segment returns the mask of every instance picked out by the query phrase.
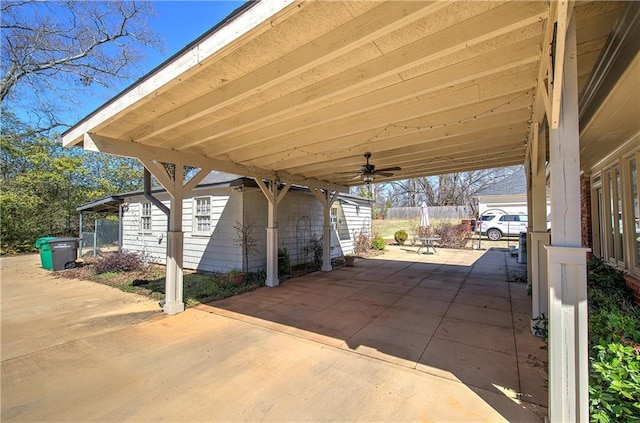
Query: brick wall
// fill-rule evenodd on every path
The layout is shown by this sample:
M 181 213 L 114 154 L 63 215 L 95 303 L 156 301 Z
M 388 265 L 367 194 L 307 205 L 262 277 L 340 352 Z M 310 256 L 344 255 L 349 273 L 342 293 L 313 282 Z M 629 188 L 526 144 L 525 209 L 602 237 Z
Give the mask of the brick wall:
M 580 179 L 581 191 L 581 224 L 582 244 L 584 247 L 593 248 L 592 232 L 591 191 L 590 176 L 581 175 Z

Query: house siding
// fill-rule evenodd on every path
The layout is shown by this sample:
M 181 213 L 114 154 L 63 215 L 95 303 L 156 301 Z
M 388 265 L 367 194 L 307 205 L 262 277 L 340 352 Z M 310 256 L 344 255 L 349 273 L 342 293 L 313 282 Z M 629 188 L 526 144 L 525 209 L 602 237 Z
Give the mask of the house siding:
M 266 253 L 268 202 L 259 188 L 246 188 L 242 191 L 235 191 L 230 188 L 197 189 L 183 201 L 184 260 L 183 268 L 211 272 L 226 272 L 234 268 L 243 269 L 243 251 L 237 240 L 239 236 L 235 227 L 252 221 L 254 225 L 250 235 L 255 240 L 255 248 L 249 253 L 247 271 L 258 271 L 266 268 Z M 323 233 L 323 208 L 315 196 L 307 190 L 292 189 L 283 198 L 278 207 L 278 249 L 286 248 L 293 266 L 313 262 L 313 254 L 309 247 L 312 239 L 321 240 Z M 152 206 L 152 231 L 143 234 L 140 230 L 142 203 L 148 201 L 142 196 L 130 197 L 123 218 L 123 250 L 143 252 L 154 262 L 161 264 L 166 263 L 167 218 L 158 208 Z M 370 235 L 370 224 L 371 208 L 368 202 L 345 201 L 337 200 L 333 206 L 338 208 L 338 223 L 332 232 L 332 258 L 354 251 L 353 236 L 362 229 Z M 194 233 L 194 201 L 195 197 L 211 197 L 211 232 L 208 236 Z M 169 196 L 163 193 L 155 195 L 164 205 L 170 206 Z
M 217 271 L 225 271 L 242 267 L 242 256 L 240 247 L 235 244 L 236 233 L 234 226 L 241 213 L 241 195 L 235 192 L 217 193 L 213 191 L 198 191 L 194 197 L 211 197 L 211 233 L 207 235 L 193 234 L 193 196 L 183 200 L 183 217 L 182 222 L 184 235 L 183 262 L 183 268 L 212 272 Z M 133 197 L 127 209 L 123 215 L 123 249 L 129 251 L 136 251 L 146 254 L 155 263 L 166 264 L 167 216 L 154 206 L 152 206 L 152 229 L 150 233 L 141 233 L 140 226 L 142 203 L 148 201 L 143 197 Z M 156 195 L 169 208 L 170 202 L 166 195 Z
M 353 253 L 355 248 L 354 241 L 361 231 L 371 238 L 371 209 L 370 205 L 358 205 L 338 200 L 338 223 L 337 232 L 341 251 L 339 255 Z

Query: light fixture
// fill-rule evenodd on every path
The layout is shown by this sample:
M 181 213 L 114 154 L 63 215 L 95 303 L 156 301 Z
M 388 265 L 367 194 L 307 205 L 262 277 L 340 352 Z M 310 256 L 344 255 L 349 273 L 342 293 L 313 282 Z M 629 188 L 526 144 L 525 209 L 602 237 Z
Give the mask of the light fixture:
M 362 181 L 368 184 L 373 182 L 375 177 L 373 173 L 367 172 L 363 172 L 361 175 L 361 177 Z

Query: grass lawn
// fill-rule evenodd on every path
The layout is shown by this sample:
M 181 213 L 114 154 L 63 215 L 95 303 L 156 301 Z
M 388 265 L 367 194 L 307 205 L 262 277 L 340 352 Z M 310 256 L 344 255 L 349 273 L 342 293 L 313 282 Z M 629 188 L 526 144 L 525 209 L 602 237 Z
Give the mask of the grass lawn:
M 402 229 L 408 233 L 409 237 L 406 244 L 412 244 L 416 228 L 419 224 L 419 218 L 412 219 L 376 219 L 372 220 L 372 234 L 378 234 L 384 238 L 387 243 L 391 243 L 395 242 L 394 237 L 395 232 Z M 493 247 L 502 248 L 507 248 L 510 246 L 518 247 L 519 241 L 518 236 L 504 237 L 498 241 L 492 241 L 483 235 L 479 241 L 477 233 L 475 233 L 467 241 L 465 248 L 474 249 L 488 249 Z M 446 221 L 453 223 L 460 223 L 459 219 L 448 220 L 442 219 L 431 219 L 431 225 L 435 227 Z

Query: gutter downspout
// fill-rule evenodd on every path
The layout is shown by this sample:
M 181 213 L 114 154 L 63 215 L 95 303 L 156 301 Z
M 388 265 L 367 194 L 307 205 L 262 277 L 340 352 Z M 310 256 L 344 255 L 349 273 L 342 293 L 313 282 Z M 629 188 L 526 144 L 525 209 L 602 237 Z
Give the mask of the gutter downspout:
M 124 203 L 120 203 L 118 207 L 119 216 L 118 225 L 118 251 L 121 252 L 123 251 L 122 247 L 123 239 L 123 225 L 122 221 L 123 217 L 123 207 L 125 207 Z
M 169 222 L 170 209 L 165 205 L 158 199 L 151 194 L 151 174 L 145 166 L 144 168 L 144 197 L 148 200 L 164 213 L 167 217 Z

